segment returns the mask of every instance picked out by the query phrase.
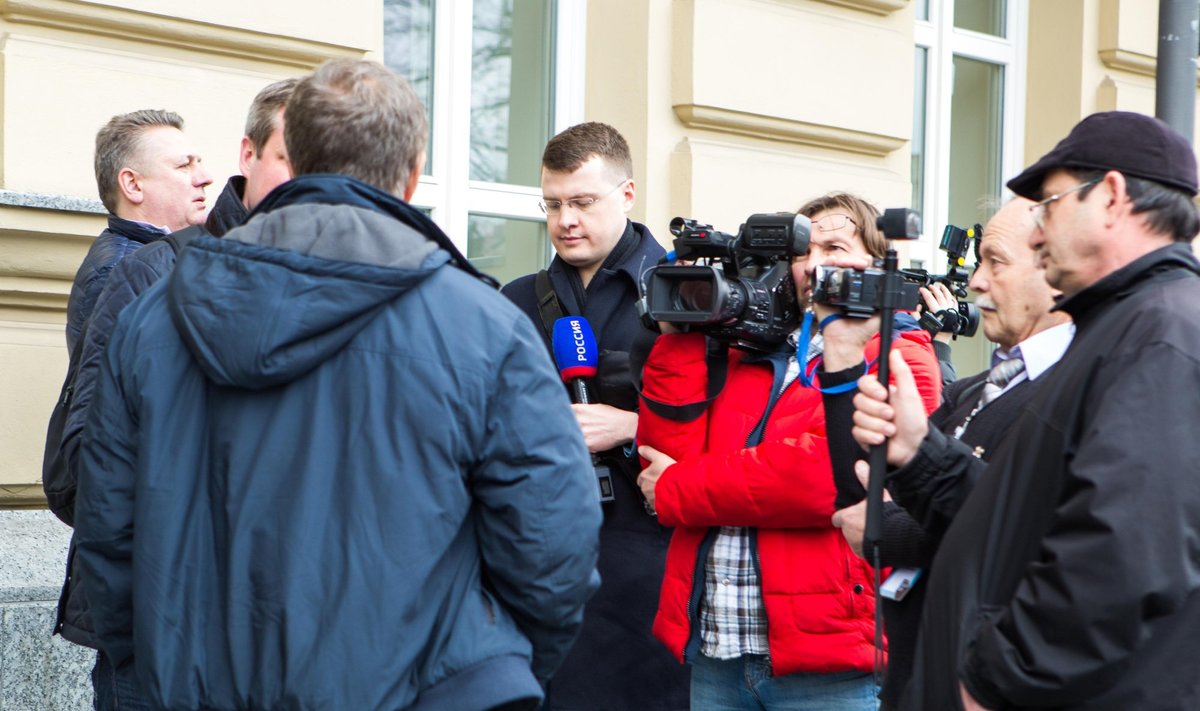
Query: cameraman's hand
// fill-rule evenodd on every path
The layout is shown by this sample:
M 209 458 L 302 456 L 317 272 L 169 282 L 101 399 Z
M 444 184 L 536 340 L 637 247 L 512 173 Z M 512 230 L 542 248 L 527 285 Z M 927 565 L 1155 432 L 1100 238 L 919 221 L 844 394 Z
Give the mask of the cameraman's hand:
M 866 510 L 867 502 L 865 498 L 856 504 L 839 510 L 834 513 L 832 519 L 832 525 L 841 530 L 844 537 L 853 550 L 858 556 L 863 557 L 863 551 L 862 546 L 865 535 Z M 869 488 L 869 463 L 865 460 L 860 460 L 855 463 L 855 473 L 864 489 Z M 883 492 L 884 501 L 891 501 L 891 495 L 885 488 Z
M 595 453 L 601 452 L 632 442 L 636 434 L 638 418 L 637 413 L 623 410 L 604 404 L 573 404 L 572 408 L 584 437 L 585 442 L 590 452 Z
M 887 462 L 893 466 L 904 466 L 911 460 L 928 432 L 928 423 L 921 397 L 910 369 L 899 350 L 892 350 L 889 363 L 895 382 L 890 388 L 891 398 L 889 403 L 888 393 L 873 373 L 858 379 L 859 390 L 854 399 L 855 409 L 852 436 L 864 449 L 881 444 L 888 438 Z
M 836 319 L 825 326 L 822 333 L 825 340 L 823 358 L 825 372 L 837 372 L 856 365 L 863 362 L 863 350 L 866 344 L 880 330 L 880 319 L 877 315 L 866 319 L 844 317 Z M 866 258 L 845 256 L 827 258 L 823 265 L 838 268 L 868 269 L 872 262 Z M 841 315 L 841 309 L 823 304 L 815 303 L 814 313 L 818 323 L 831 315 Z
M 935 282 L 928 287 L 920 287 L 919 292 L 926 311 L 934 314 L 945 309 L 957 310 L 957 300 L 946 286 L 939 282 Z M 933 336 L 934 339 L 947 343 L 952 342 L 952 333 L 941 331 Z
M 655 488 L 658 481 L 665 469 L 674 464 L 676 460 L 649 445 L 643 445 L 638 448 L 638 454 L 650 464 L 640 472 L 637 478 L 637 482 L 649 506 L 653 509 L 655 501 Z

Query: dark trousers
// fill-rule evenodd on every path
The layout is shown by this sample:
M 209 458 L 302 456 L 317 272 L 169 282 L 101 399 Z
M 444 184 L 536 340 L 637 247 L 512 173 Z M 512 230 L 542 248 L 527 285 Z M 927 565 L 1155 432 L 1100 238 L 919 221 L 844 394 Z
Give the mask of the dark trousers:
M 94 693 L 94 711 L 154 711 L 141 691 L 131 662 L 115 669 L 102 652 L 97 652 L 97 660 L 92 672 L 92 682 Z

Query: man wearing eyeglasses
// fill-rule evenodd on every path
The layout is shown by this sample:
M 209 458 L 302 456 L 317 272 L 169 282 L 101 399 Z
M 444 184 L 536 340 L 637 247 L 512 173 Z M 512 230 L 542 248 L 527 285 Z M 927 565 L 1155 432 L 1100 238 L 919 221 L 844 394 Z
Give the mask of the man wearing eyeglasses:
M 597 403 L 572 405 L 587 446 L 612 473 L 613 499 L 605 504 L 598 565 L 602 586 L 586 607 L 581 635 L 549 687 L 546 708 L 558 711 L 633 709 L 652 711 L 681 711 L 688 708 L 688 672 L 650 635 L 670 534 L 648 511 L 635 481 L 639 467 L 632 446 L 638 422 L 638 402 L 629 355 L 638 339 L 650 340 L 635 311 L 640 275 L 665 253 L 647 228 L 627 218 L 637 196 L 629 147 L 617 129 L 602 123 L 591 122 L 573 126 L 550 140 L 543 153 L 541 180 L 548 232 L 556 254 L 546 271 L 521 277 L 502 289 L 530 318 L 550 346 L 554 319 L 570 314 L 584 316 L 594 331 L 600 353 L 598 375 L 592 380 Z
M 1189 243 L 1198 233 L 1196 161 L 1187 140 L 1158 120 L 1127 112 L 1106 112 L 1086 117 L 1048 154 L 1007 184 L 1015 193 L 1039 202 L 1031 207 L 1037 226 L 1030 239 L 1050 284 L 1065 294 L 1055 308 L 1072 316 L 1078 328 L 1073 342 L 986 466 L 961 447 L 933 457 L 940 435 L 928 429 L 915 406 L 903 363 L 894 361 L 898 388 L 888 404 L 878 383 L 864 378 L 856 402 L 856 436 L 870 444 L 889 434 L 890 487 L 898 502 L 918 515 L 954 515 L 933 566 L 923 619 L 914 673 L 905 708 L 929 710 L 1050 707 L 1076 710 L 1135 709 L 1142 711 L 1200 708 L 1200 634 L 1200 440 L 1194 433 L 1200 418 L 1200 268 Z

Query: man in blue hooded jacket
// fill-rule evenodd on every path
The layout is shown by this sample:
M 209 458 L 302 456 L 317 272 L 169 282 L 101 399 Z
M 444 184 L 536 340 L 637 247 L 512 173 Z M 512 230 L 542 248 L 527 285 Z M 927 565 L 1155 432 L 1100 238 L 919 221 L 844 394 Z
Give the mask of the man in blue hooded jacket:
M 407 203 L 418 183 L 427 134 L 424 110 L 407 81 L 377 63 L 343 60 L 327 63 L 298 84 L 287 106 L 285 139 L 296 177 L 259 204 L 246 225 L 218 240 L 200 236 L 181 253 L 176 269 L 123 311 L 104 355 L 82 447 L 76 525 L 78 555 L 100 645 L 116 664 L 131 660 L 145 693 L 160 708 L 533 709 L 580 627 L 584 602 L 599 583 L 595 571 L 600 514 L 588 453 L 556 374 L 536 346 L 540 339 L 532 324 L 469 265 L 437 227 Z

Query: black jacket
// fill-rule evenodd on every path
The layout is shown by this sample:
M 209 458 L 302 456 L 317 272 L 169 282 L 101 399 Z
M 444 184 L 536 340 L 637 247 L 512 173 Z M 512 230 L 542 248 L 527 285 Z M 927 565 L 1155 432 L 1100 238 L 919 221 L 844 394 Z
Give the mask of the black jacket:
M 1194 670 L 1200 647 L 1200 443 L 1193 430 L 1200 417 L 1200 267 L 1188 244 L 1175 244 L 1144 256 L 1059 304 L 1076 321 L 1076 335 L 1065 356 L 1045 380 L 987 466 L 939 432 L 932 432 L 912 462 L 891 476 L 891 488 L 899 503 L 927 526 L 946 516 L 954 517 L 934 561 L 906 708 L 933 711 L 959 709 L 959 679 L 983 705 L 1000 709 L 1044 708 L 1096 711 L 1200 709 L 1200 679 Z
M 550 686 L 546 709 L 567 711 L 625 709 L 672 711 L 688 708 L 689 674 L 651 634 L 671 531 L 645 513 L 635 480 L 638 469 L 637 456 L 627 456 L 620 448 L 603 453 L 605 462 L 621 469 L 614 477 L 615 501 L 604 506 L 604 521 L 600 536 L 600 589 L 586 606 L 582 633 Z M 556 256 L 547 270 L 565 313 L 585 316 L 595 333 L 600 354 L 595 388 L 599 402 L 635 412 L 638 400 L 629 355 L 638 345 L 650 342 L 635 310 L 640 274 L 658 262 L 665 252 L 645 226 L 629 221 L 623 237 L 584 291 L 577 270 Z M 507 284 L 502 290 L 533 321 L 549 349 L 551 343 L 538 310 L 534 275 L 527 275 Z
M 883 514 L 883 532 L 880 548 L 881 563 L 887 567 L 902 567 L 923 569 L 925 577 L 918 579 L 904 598 L 898 601 L 883 598 L 883 612 L 888 638 L 888 665 L 881 695 L 884 709 L 896 708 L 910 677 L 928 580 L 928 571 L 949 521 L 939 520 L 927 531 L 901 507 L 890 502 L 885 504 Z M 985 461 L 991 458 L 991 453 L 1001 442 L 1043 380 L 1022 380 L 973 416 L 961 440 Z M 986 371 L 948 384 L 943 394 L 943 405 L 930 416 L 930 425 L 950 436 L 974 410 L 988 375 Z
M 59 448 L 66 463 L 66 481 L 43 481 L 52 510 L 63 522 L 73 526 L 79 449 L 88 409 L 92 399 L 99 362 L 118 317 L 127 305 L 173 269 L 176 261 L 176 248 L 164 239 L 153 239 L 119 261 L 109 265 L 103 285 L 90 309 L 77 371 L 71 375 L 73 391 Z M 73 540 L 68 552 L 66 577 L 60 597 L 55 631 L 74 643 L 94 648 L 96 644 L 88 606 L 74 567 L 75 549 Z M 178 245 L 202 234 L 209 233 L 219 237 L 248 214 L 240 199 L 246 179 L 236 176 L 230 179 L 214 205 L 204 226 L 191 226 L 174 234 Z

